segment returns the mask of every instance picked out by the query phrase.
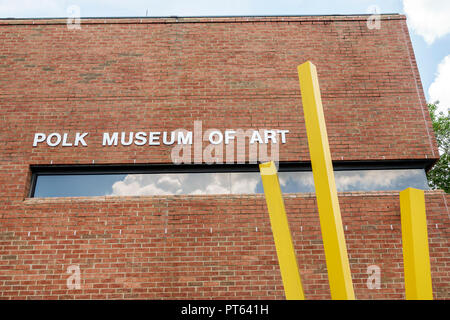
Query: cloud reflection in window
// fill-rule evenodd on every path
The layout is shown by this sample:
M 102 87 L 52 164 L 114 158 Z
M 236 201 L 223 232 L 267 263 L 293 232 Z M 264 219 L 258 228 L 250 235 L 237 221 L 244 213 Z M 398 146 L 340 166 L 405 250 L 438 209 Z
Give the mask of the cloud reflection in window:
M 129 174 L 122 180 L 115 182 L 112 186 L 112 195 L 122 196 L 171 195 L 188 194 L 192 195 L 211 194 L 244 194 L 263 193 L 261 179 L 258 172 L 250 173 L 193 173 L 171 174 Z M 373 170 L 335 171 L 336 188 L 341 192 L 350 191 L 400 190 L 410 187 L 428 190 L 424 169 L 414 169 L 410 170 Z M 279 172 L 279 178 L 283 193 L 314 192 L 314 184 L 312 172 Z

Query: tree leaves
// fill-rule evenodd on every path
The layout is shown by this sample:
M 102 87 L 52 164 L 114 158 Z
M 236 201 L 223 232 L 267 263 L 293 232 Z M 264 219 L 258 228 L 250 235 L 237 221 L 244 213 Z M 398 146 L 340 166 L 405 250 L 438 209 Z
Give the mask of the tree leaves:
M 450 116 L 448 112 L 446 116 L 443 112 L 437 113 L 437 105 L 439 102 L 432 104 L 428 104 L 428 107 L 430 114 L 434 131 L 436 136 L 440 157 L 438 161 L 427 174 L 429 186 L 433 189 L 443 189 L 446 193 L 450 193 Z

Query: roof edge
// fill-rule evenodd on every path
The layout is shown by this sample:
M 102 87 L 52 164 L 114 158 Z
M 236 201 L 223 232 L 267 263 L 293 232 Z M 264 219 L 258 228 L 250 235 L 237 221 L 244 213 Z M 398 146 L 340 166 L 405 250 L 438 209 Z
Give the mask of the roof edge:
M 340 15 L 335 14 L 331 15 L 266 15 L 244 16 L 166 16 L 144 17 L 80 17 L 81 24 L 140 24 L 163 23 L 232 23 L 237 22 L 241 23 L 250 22 L 318 22 L 343 21 L 360 21 L 365 20 L 373 14 L 360 14 Z M 0 25 L 55 24 L 66 24 L 68 17 L 56 17 L 54 18 L 0 18 Z M 406 15 L 395 13 L 379 14 L 381 20 L 406 20 Z

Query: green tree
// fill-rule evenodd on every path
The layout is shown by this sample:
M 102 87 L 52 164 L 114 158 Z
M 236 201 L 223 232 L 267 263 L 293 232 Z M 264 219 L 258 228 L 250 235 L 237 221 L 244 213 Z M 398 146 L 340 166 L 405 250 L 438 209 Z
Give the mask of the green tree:
M 450 117 L 448 111 L 446 116 L 443 112 L 437 112 L 437 105 L 439 102 L 432 104 L 428 104 L 428 107 L 437 141 L 440 157 L 439 161 L 437 162 L 427 174 L 429 186 L 433 189 L 443 189 L 446 193 L 450 193 Z

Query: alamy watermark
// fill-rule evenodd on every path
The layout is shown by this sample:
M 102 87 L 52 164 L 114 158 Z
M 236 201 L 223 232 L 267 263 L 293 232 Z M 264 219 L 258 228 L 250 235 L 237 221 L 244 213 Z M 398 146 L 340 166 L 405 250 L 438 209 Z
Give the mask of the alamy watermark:
M 367 288 L 371 290 L 376 289 L 380 289 L 381 287 L 381 269 L 379 266 L 375 265 L 369 265 L 367 269 L 367 273 L 369 276 L 366 283 L 367 284 Z
M 71 265 L 67 267 L 67 269 L 66 273 L 71 275 L 67 278 L 67 288 L 70 290 L 76 290 L 81 289 L 81 278 L 80 269 L 79 265 Z
M 81 28 L 81 10 L 79 6 L 75 5 L 72 5 L 67 8 L 67 15 L 68 13 L 67 22 L 67 28 L 70 30 L 80 30 Z
M 173 143 L 178 135 L 178 144 L 173 147 L 171 151 L 171 159 L 174 164 L 189 164 L 194 163 L 199 164 L 203 163 L 208 164 L 258 163 L 270 161 L 279 162 L 280 144 L 285 144 L 289 130 L 271 129 L 246 129 L 221 130 L 213 128 L 203 131 L 202 121 L 194 121 L 194 132 L 183 129 L 178 129 L 171 132 L 171 137 L 167 139 L 167 134 L 163 134 L 163 144 Z M 270 145 L 270 153 L 267 151 Z
M 367 12 L 367 13 L 371 14 L 367 20 L 366 24 L 368 29 L 370 30 L 377 29 L 377 30 L 381 29 L 381 18 L 380 13 L 381 11 L 379 6 L 376 5 L 372 5 L 368 7 Z

